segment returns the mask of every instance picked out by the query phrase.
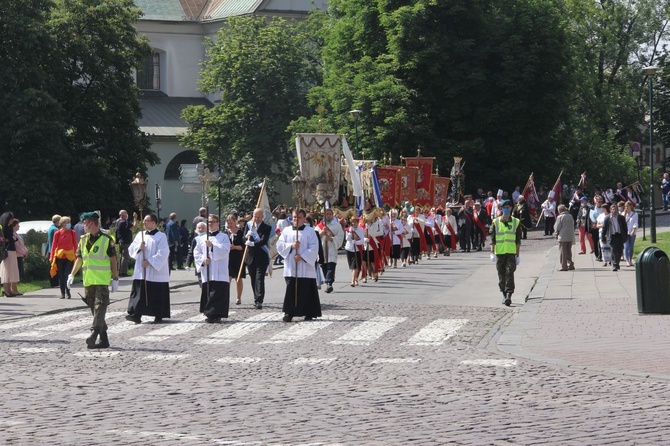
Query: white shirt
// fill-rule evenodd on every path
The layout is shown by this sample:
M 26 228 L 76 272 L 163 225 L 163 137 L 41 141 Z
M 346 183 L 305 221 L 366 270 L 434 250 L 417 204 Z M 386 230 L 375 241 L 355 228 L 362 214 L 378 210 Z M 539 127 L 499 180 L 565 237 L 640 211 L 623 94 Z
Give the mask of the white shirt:
M 545 217 L 556 217 L 556 202 L 554 201 L 549 202 L 548 200 L 543 203 L 542 204 L 541 206 L 544 212 Z
M 401 243 L 401 239 L 399 236 L 403 234 L 405 228 L 404 227 L 402 223 L 399 219 L 394 219 L 392 222 L 392 228 L 391 226 L 392 236 L 392 244 L 395 245 L 400 245 Z
M 296 277 L 296 273 L 298 278 L 309 278 L 316 279 L 316 263 L 318 259 L 318 251 L 319 243 L 314 229 L 306 225 L 303 230 L 296 230 L 293 226 L 285 228 L 282 232 L 277 242 L 277 248 L 278 252 L 284 259 L 284 277 Z M 296 235 L 300 245 L 297 254 L 301 255 L 302 260 L 296 265 L 295 256 L 297 251 L 292 248 L 292 244 L 296 241 Z
M 442 233 L 446 235 L 451 235 L 451 232 L 450 232 L 448 227 L 447 222 L 451 225 L 451 229 L 453 230 L 454 235 L 458 235 L 458 225 L 457 225 L 455 216 L 453 214 L 449 216 L 445 216 L 445 218 L 442 225 Z
M 210 235 L 208 240 L 212 243 L 213 247 L 209 249 L 210 266 L 204 265 L 204 262 L 207 257 L 207 251 L 206 242 L 208 239 L 206 235 L 200 236 L 196 238 L 196 244 L 193 252 L 196 268 L 201 274 L 202 283 L 209 282 L 211 276 L 211 281 L 229 282 L 229 273 L 228 266 L 230 247 L 230 237 L 225 233 L 219 232 L 214 236 Z
M 323 222 L 324 226 L 324 229 L 320 229 L 318 225 L 315 229 L 321 235 L 321 239 L 323 248 L 324 255 L 325 257 L 327 252 L 327 259 L 325 259 L 325 263 L 336 263 L 338 256 L 338 250 L 341 246 L 344 239 L 344 233 L 340 223 L 334 218 L 333 218 L 330 223 Z M 327 243 L 324 237 L 324 233 L 327 233 L 332 236 L 332 240 Z M 328 230 L 325 230 L 327 226 Z
M 168 261 L 169 257 L 169 248 L 166 235 L 159 231 L 154 234 L 150 235 L 145 232 L 141 232 L 137 234 L 128 249 L 130 256 L 136 260 L 136 264 L 133 275 L 133 279 L 141 280 L 145 279 L 144 274 L 146 271 L 146 280 L 152 282 L 169 282 L 170 280 Z M 143 260 L 147 260 L 151 265 L 143 269 L 141 265 Z M 144 252 L 139 249 L 143 239 L 145 243 L 145 248 Z
M 359 226 L 355 228 L 350 227 L 346 233 L 346 240 L 345 249 L 350 252 L 355 252 L 359 249 L 355 247 L 358 245 L 362 246 L 364 243 L 364 230 Z M 353 236 L 355 232 L 356 236 Z
M 638 227 L 638 216 L 637 212 L 633 212 L 625 215 L 627 226 L 627 230 L 629 235 L 635 235 L 636 232 Z

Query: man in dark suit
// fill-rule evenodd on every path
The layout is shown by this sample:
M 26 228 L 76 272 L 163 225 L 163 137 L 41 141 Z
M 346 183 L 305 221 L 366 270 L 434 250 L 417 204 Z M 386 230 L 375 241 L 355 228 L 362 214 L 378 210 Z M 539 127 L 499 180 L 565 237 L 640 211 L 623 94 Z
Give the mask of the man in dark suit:
M 619 264 L 623 251 L 623 244 L 627 241 L 628 235 L 627 224 L 625 218 L 619 214 L 619 211 L 616 205 L 611 205 L 609 216 L 604 219 L 601 240 L 602 243 L 608 243 L 611 247 L 611 262 L 613 267 L 612 270 L 617 271 L 620 269 Z M 609 205 L 603 205 L 604 207 Z
M 245 262 L 247 266 L 254 295 L 254 302 L 256 309 L 262 309 L 265 291 L 264 280 L 269 263 L 269 250 L 268 243 L 271 236 L 271 227 L 263 222 L 264 212 L 262 209 L 255 209 L 253 213 L 253 217 L 251 221 L 247 223 L 245 230 L 246 248 L 247 252 Z

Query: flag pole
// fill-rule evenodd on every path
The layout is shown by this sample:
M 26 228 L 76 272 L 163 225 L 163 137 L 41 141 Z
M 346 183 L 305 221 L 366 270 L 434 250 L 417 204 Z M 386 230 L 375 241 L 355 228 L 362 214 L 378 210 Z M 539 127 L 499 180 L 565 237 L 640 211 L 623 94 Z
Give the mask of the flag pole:
M 248 245 L 245 245 L 245 249 L 243 255 L 243 256 L 236 280 L 236 282 L 239 282 L 242 272 L 243 271 L 248 250 Z M 266 181 L 264 178 L 264 180 L 261 187 L 261 191 L 258 198 L 257 203 L 256 209 L 260 207 L 262 197 L 265 190 L 266 185 Z

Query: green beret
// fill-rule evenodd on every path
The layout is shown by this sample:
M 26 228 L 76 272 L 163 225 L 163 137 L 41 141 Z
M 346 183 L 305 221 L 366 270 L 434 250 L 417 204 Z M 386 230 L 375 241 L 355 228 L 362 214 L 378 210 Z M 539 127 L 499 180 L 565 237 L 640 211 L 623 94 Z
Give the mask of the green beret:
M 85 212 L 80 215 L 80 221 L 82 221 L 86 219 L 92 219 L 99 220 L 99 215 L 95 212 Z
M 500 206 L 503 207 L 508 206 L 512 206 L 511 201 L 507 199 L 503 200 L 502 199 Z

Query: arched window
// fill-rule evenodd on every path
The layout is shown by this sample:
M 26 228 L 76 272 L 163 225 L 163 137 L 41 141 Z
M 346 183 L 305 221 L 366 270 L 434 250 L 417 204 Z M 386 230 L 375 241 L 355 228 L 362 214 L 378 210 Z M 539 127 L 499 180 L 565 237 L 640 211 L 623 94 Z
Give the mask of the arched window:
M 160 78 L 161 57 L 159 52 L 154 51 L 153 53 L 144 57 L 137 70 L 136 75 L 136 81 L 137 85 L 140 90 L 145 90 L 160 91 L 161 87 Z
M 180 174 L 179 168 L 181 164 L 195 164 L 200 163 L 199 155 L 197 151 L 193 150 L 187 150 L 180 153 L 173 158 L 168 164 L 165 170 L 164 180 L 179 180 Z

